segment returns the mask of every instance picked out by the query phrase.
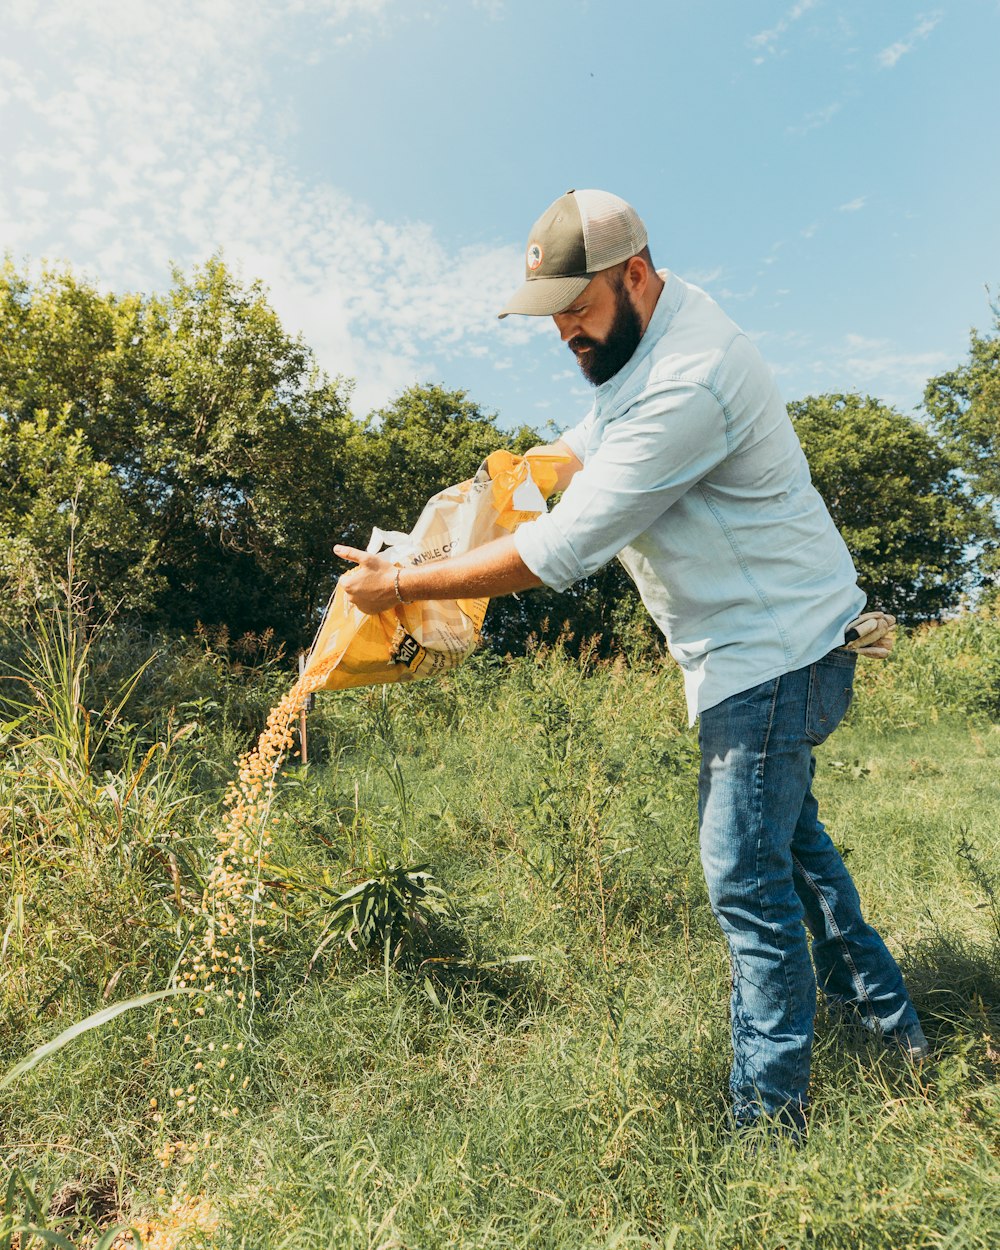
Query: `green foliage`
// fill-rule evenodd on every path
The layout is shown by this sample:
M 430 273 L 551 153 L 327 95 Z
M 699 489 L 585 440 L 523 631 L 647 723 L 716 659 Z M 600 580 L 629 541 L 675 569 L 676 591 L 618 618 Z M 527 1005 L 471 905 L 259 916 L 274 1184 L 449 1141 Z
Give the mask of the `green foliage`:
M 233 639 L 272 632 L 295 647 L 309 642 L 340 565 L 331 553 L 335 541 L 364 545 L 373 527 L 410 529 L 433 493 L 474 473 L 488 453 L 504 447 L 521 453 L 540 440 L 527 426 L 508 434 L 465 393 L 430 384 L 412 387 L 361 425 L 348 414 L 348 384 L 323 378 L 305 344 L 284 333 L 259 284 L 243 286 L 215 259 L 188 277 L 177 272 L 166 296 L 107 295 L 66 271 L 45 273 L 34 283 L 7 263 L 0 275 L 0 463 L 5 485 L 0 497 L 0 575 L 14 587 L 5 611 L 29 614 L 38 594 L 59 575 L 72 540 L 77 575 L 90 589 L 96 608 L 121 607 L 150 630 L 223 630 Z M 485 630 L 490 644 L 503 653 L 561 637 L 578 651 L 596 646 L 606 655 L 627 635 L 630 655 L 656 648 L 658 641 L 623 570 L 615 562 L 562 595 L 546 590 L 493 603 Z
M 122 1236 L 128 1229 L 128 1224 L 117 1224 L 107 1227 L 107 1216 L 116 1212 L 117 1199 L 106 1184 L 93 1186 L 88 1194 L 86 1187 L 69 1187 L 47 1197 L 36 1193 L 29 1178 L 15 1167 L 9 1174 L 0 1207 L 0 1250 L 28 1250 L 33 1247 L 49 1246 L 69 1250 L 112 1250 L 121 1244 Z M 142 1250 L 142 1241 L 132 1229 L 128 1233 L 131 1244 Z M 70 1198 L 71 1210 L 62 1214 L 59 1208 Z M 76 1241 L 75 1236 L 81 1228 L 87 1230 L 81 1240 Z
M 201 894 L 202 876 L 186 835 L 196 797 L 189 790 L 181 730 L 150 744 L 125 719 L 129 697 L 142 673 L 134 673 L 105 700 L 89 680 L 93 635 L 88 635 L 71 600 L 60 610 L 46 610 L 35 622 L 0 689 L 0 898 L 5 899 L 3 952 L 17 967 L 8 969 L 0 1011 L 0 1046 L 9 1060 L 9 1027 L 28 1018 L 50 1036 L 49 1017 L 65 1009 L 74 1021 L 97 990 L 107 998 L 115 991 L 156 989 L 165 980 L 170 952 L 187 898 Z
M 6 262 L 0 275 L 0 564 L 7 617 L 23 620 L 72 552 L 76 571 L 98 608 L 121 606 L 148 630 L 225 630 L 231 639 L 271 632 L 292 646 L 307 643 L 339 570 L 331 549 L 338 539 L 363 545 L 372 527 L 409 529 L 431 494 L 471 473 L 489 452 L 504 446 L 521 452 L 541 438 L 527 426 L 508 434 L 465 393 L 430 384 L 411 387 L 361 425 L 348 411 L 349 383 L 322 376 L 307 346 L 284 332 L 259 283 L 240 284 L 216 258 L 158 295 L 109 295 L 67 271 L 47 271 L 35 280 Z M 851 548 L 870 598 L 909 621 L 929 620 L 952 608 L 976 581 L 969 545 L 979 543 L 982 569 L 988 569 L 998 534 L 988 506 L 997 496 L 997 332 L 972 336 L 969 363 L 928 383 L 925 403 L 942 446 L 926 428 L 872 399 L 849 394 L 812 397 L 789 405 L 816 481 Z M 659 653 L 661 642 L 620 565 L 615 562 L 560 595 L 545 588 L 492 605 L 485 636 L 496 651 L 514 653 L 559 640 L 575 654 L 624 655 L 636 660 Z M 971 502 L 956 469 L 978 494 Z
M 234 636 L 271 627 L 287 638 L 307 638 L 335 569 L 331 543 L 358 506 L 344 485 L 350 477 L 347 446 L 354 427 L 346 408 L 346 387 L 321 376 L 307 347 L 284 333 L 259 284 L 242 287 L 217 259 L 188 278 L 177 272 L 166 297 L 105 294 L 68 272 L 46 272 L 35 284 L 7 263 L 0 278 L 0 459 L 8 470 L 9 496 L 0 505 L 0 528 L 30 550 L 36 583 L 65 563 L 65 516 L 78 505 L 77 564 L 103 606 L 122 603 L 152 625 L 191 630 L 197 622 L 226 625 Z
M 862 664 L 858 666 L 856 684 L 861 693 L 851 714 L 853 720 L 878 733 L 901 729 L 918 730 L 921 726 L 957 715 L 975 722 L 1000 720 L 1000 604 L 964 612 L 943 625 L 930 623 L 909 633 L 902 632 L 889 664 Z
M 967 557 L 967 547 L 984 520 L 956 478 L 957 461 L 917 422 L 871 398 L 852 394 L 831 394 L 793 402 L 788 407 L 816 484 L 855 560 L 862 589 L 868 594 L 870 604 L 895 614 L 901 621 L 914 622 L 935 618 L 956 605 L 975 577 Z
M 982 500 L 995 506 L 1000 498 L 1000 304 L 992 306 L 994 321 L 991 333 L 981 335 L 973 330 L 970 337 L 969 357 L 966 363 L 929 381 L 924 392 L 924 405 L 938 434 L 958 459 L 972 486 Z M 1000 523 L 994 510 L 994 525 L 985 536 L 984 565 L 994 571 L 997 567 L 997 552 L 1000 541 Z
M 358 438 L 357 483 L 365 501 L 365 513 L 349 536 L 355 541 L 366 542 L 371 525 L 409 532 L 430 496 L 447 486 L 472 476 L 489 453 L 502 448 L 521 454 L 539 441 L 537 433 L 525 426 L 510 434 L 498 428 L 496 414 L 486 413 L 461 390 L 450 391 L 429 383 L 404 390 L 394 401 L 368 418 Z
M 0 1090 L 5 1089 L 46 1059 L 74 1041 L 88 1031 L 100 1028 L 124 1012 L 147 1006 L 184 992 L 178 989 L 169 988 L 113 1004 L 72 1025 L 50 1041 L 38 1047 L 31 1053 L 0 1078 Z
M 435 882 L 429 864 L 401 865 L 388 862 L 382 854 L 372 850 L 364 879 L 336 897 L 330 908 L 324 939 L 329 936 L 332 941 L 358 949 L 375 948 L 383 954 L 386 966 L 401 955 L 420 930 L 426 930 L 431 920 L 446 913 L 446 894 Z
M 0 496 L 0 583 L 7 588 L 7 614 L 26 614 L 52 590 L 54 571 L 65 567 L 71 551 L 78 577 L 94 585 L 102 575 L 101 556 L 127 536 L 131 520 L 121 489 L 108 464 L 96 460 L 81 428 L 70 429 L 68 403 L 54 416 L 43 407 L 16 424 L 0 418 L 0 479 L 5 484 Z M 137 587 L 127 593 L 132 606 L 143 603 L 143 588 Z M 82 545 L 77 545 L 77 533 L 87 535 Z

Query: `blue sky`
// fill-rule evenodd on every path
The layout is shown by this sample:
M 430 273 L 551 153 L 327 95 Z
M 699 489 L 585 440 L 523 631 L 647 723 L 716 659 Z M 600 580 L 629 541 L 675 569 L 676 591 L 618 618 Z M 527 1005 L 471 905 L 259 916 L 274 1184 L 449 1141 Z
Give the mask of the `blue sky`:
M 461 388 L 508 424 L 571 425 L 586 411 L 589 392 L 548 320 L 494 317 L 520 279 L 528 228 L 548 203 L 570 187 L 604 187 L 631 199 L 647 223 L 656 262 L 705 287 L 757 341 L 788 399 L 833 390 L 859 390 L 912 412 L 927 378 L 965 358 L 970 328 L 992 322 L 985 286 L 1000 283 L 1000 164 L 995 122 L 1000 0 L 954 0 L 933 6 L 907 2 L 594 0 L 172 0 L 0 0 L 0 251 L 27 265 L 63 260 L 111 290 L 163 290 L 173 261 L 186 270 L 218 250 L 246 279 L 262 278 L 287 327 L 302 333 L 328 372 L 355 378 L 354 407 L 360 416 L 417 380 Z

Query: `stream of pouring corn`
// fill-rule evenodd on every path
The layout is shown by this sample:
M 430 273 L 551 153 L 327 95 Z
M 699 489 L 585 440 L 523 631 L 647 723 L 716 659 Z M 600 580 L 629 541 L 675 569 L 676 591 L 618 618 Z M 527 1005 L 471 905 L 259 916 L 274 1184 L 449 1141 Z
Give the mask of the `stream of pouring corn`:
M 322 686 L 327 674 L 322 671 L 304 674 L 269 713 L 258 742 L 238 759 L 236 777 L 226 792 L 222 817 L 216 833 L 215 857 L 198 910 L 198 923 L 190 948 L 180 962 L 175 985 L 189 994 L 195 1017 L 183 1039 L 191 1061 L 186 1082 L 169 1087 L 169 1099 L 151 1098 L 149 1106 L 161 1142 L 155 1154 L 164 1172 L 174 1164 L 205 1157 L 214 1143 L 211 1132 L 202 1134 L 195 1126 L 207 1109 L 213 1118 L 237 1118 L 240 1110 L 236 1099 L 250 1082 L 239 1070 L 245 1043 L 220 1042 L 213 1032 L 211 1017 L 204 1021 L 208 1007 L 228 1001 L 252 1016 L 256 991 L 256 956 L 269 948 L 266 933 L 274 902 L 266 898 L 264 884 L 272 840 L 268 830 L 272 803 L 283 763 L 294 744 L 294 725 L 309 696 Z M 184 1240 L 175 1240 L 178 1202 L 205 1203 L 203 1196 L 186 1194 L 183 1184 L 163 1218 L 144 1225 L 144 1240 L 154 1233 L 161 1238 L 145 1242 L 171 1250 Z M 179 1030 L 182 1023 L 177 1006 L 170 1009 L 171 1024 Z
M 267 949 L 268 901 L 262 881 L 267 866 L 272 839 L 268 831 L 270 813 L 282 765 L 294 742 L 294 723 L 311 695 L 324 683 L 323 673 L 304 674 L 271 710 L 256 745 L 238 759 L 236 777 L 226 791 L 222 820 L 216 834 L 217 848 L 200 907 L 205 931 L 193 950 L 184 957 L 176 983 L 178 988 L 199 991 L 205 996 L 228 997 L 242 1004 L 253 996 L 254 954 Z M 250 976 L 250 991 L 238 982 Z M 203 1015 L 203 1003 L 194 1009 Z

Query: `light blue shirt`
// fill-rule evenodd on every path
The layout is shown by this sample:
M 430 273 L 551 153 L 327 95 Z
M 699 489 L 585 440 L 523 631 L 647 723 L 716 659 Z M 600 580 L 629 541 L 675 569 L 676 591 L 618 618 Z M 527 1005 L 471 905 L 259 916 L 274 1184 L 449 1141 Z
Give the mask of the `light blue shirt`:
M 843 642 L 845 625 L 865 607 L 851 557 L 810 477 L 807 463 L 772 376 L 753 344 L 705 292 L 662 270 L 666 283 L 638 348 L 622 370 L 597 389 L 591 414 L 562 437 L 583 464 L 552 511 L 517 529 L 513 538 L 523 562 L 548 586 L 561 591 L 619 556 L 683 672 L 690 718 L 734 694 L 815 661 Z

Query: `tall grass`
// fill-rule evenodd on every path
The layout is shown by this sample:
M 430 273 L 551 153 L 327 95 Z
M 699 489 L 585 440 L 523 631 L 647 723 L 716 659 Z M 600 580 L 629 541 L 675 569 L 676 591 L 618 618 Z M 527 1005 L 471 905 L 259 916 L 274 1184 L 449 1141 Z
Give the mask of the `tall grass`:
M 725 948 L 709 910 L 696 850 L 696 743 L 684 724 L 680 681 L 666 664 L 575 664 L 555 650 L 512 662 L 484 655 L 439 682 L 322 698 L 313 718 L 309 768 L 290 767 L 276 795 L 267 893 L 276 906 L 253 1024 L 229 1005 L 158 1015 L 155 1004 L 83 1034 L 0 1094 L 0 1143 L 38 1205 L 31 1218 L 81 1245 L 100 1228 L 131 1220 L 148 1240 L 196 1245 L 199 1227 L 220 1247 L 783 1247 L 876 1248 L 994 1247 L 1000 1227 L 1000 1041 L 998 733 L 990 673 L 1000 672 L 1000 622 L 978 615 L 903 640 L 891 664 L 863 668 L 851 721 L 821 751 L 817 784 L 831 830 L 847 852 L 868 910 L 900 958 L 935 1048 L 933 1061 L 914 1071 L 834 1019 L 819 1018 L 809 1143 L 751 1153 L 727 1135 L 728 975 Z M 0 1071 L 103 1004 L 166 986 L 190 932 L 190 915 L 208 872 L 225 764 L 252 739 L 254 702 L 273 700 L 281 669 L 266 664 L 258 687 L 218 646 L 160 655 L 131 686 L 112 633 L 72 652 L 48 622 L 50 668 L 29 659 L 34 686 L 6 686 L 0 801 L 1 838 Z M 442 892 L 395 961 L 365 947 L 338 900 L 381 867 L 426 869 Z M 214 1066 L 216 1101 L 188 1103 L 193 1056 Z M 153 705 L 152 671 L 161 705 L 118 742 L 113 729 Z
M 989 724 L 1000 720 L 1000 604 L 994 603 L 979 610 L 969 611 L 946 623 L 925 626 L 900 636 L 891 664 L 858 665 L 859 695 L 853 718 L 873 731 L 887 732 L 896 729 L 915 729 L 958 715 Z
M 146 989 L 174 945 L 184 892 L 198 887 L 198 872 L 187 849 L 199 802 L 189 785 L 180 747 L 186 734 L 181 726 L 159 741 L 146 742 L 125 717 L 130 694 L 143 673 L 140 668 L 109 694 L 100 695 L 89 680 L 93 638 L 71 598 L 61 609 L 40 618 L 9 666 L 4 684 L 0 820 L 4 850 L 3 874 L 9 900 L 2 942 L 4 977 L 2 1047 L 13 1024 L 33 1031 L 41 1020 L 89 1004 L 96 989 L 104 1000 L 117 991 Z

